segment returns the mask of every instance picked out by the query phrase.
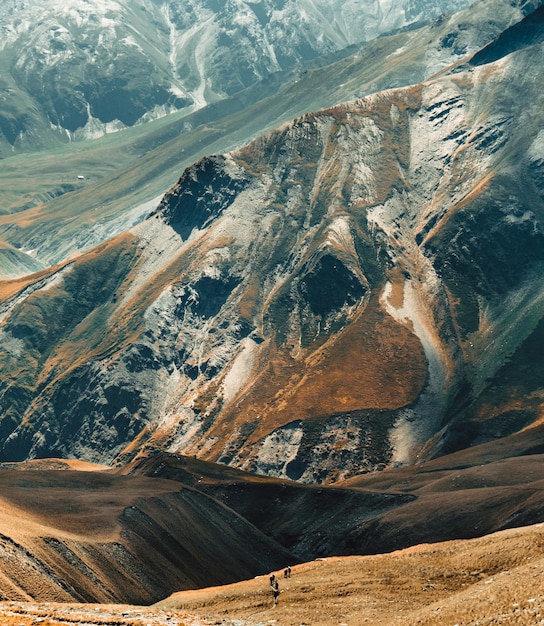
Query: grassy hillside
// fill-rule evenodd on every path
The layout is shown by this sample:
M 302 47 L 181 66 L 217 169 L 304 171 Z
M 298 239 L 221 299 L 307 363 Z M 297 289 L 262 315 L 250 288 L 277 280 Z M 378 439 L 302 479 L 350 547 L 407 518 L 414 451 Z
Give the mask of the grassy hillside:
M 541 579 L 544 574 L 543 529 L 541 524 L 527 528 L 505 531 L 480 539 L 423 545 L 405 550 L 379 556 L 330 558 L 293 566 L 290 578 L 283 578 L 283 568 L 274 572 L 279 578 L 280 593 L 278 603 L 274 608 L 268 575 L 228 585 L 174 594 L 151 608 L 122 605 L 86 605 L 78 604 L 0 603 L 0 620 L 7 626 L 31 626 L 39 622 L 54 626 L 74 622 L 97 626 L 114 623 L 119 626 L 164 626 L 168 624 L 179 626 L 261 626 L 265 624 L 328 626 L 349 625 L 387 626 L 399 623 L 408 626 L 489 626 L 493 624 L 533 626 L 541 621 L 544 614 L 544 598 L 541 592 Z
M 373 557 L 359 557 L 332 558 L 294 566 L 290 578 L 284 579 L 282 570 L 278 571 L 280 590 L 278 604 L 274 608 L 267 577 L 218 588 L 176 594 L 156 606 L 164 610 L 197 612 L 216 619 L 218 624 L 227 624 L 232 616 L 248 620 L 247 624 L 280 623 L 285 626 L 308 624 L 315 626 L 329 626 L 344 624 L 427 626 L 514 624 L 532 626 L 539 623 L 544 613 L 544 602 L 539 581 L 544 571 L 544 541 L 542 524 L 529 528 L 506 531 L 477 540 L 440 543 Z
M 192 588 L 238 580 L 281 566 L 290 557 L 289 553 L 218 502 L 177 482 L 139 476 L 120 476 L 98 467 L 68 462 L 43 461 L 22 466 L 4 465 L 0 471 L 0 500 L 4 514 L 0 523 L 0 592 L 3 598 L 14 600 L 38 599 L 46 601 L 127 602 L 149 604 L 180 588 Z

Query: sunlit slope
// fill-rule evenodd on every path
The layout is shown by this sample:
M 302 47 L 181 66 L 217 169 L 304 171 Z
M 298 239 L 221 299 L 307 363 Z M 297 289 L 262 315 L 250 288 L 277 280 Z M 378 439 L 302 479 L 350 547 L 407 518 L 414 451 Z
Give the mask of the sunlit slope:
M 337 480 L 359 472 L 401 464 L 507 436 L 538 422 L 542 409 L 541 357 L 534 347 L 542 334 L 543 197 L 542 192 L 542 95 L 539 84 L 542 44 L 527 42 L 515 52 L 487 65 L 467 65 L 418 85 L 386 91 L 301 117 L 227 155 L 204 158 L 188 168 L 148 219 L 83 256 L 23 282 L 3 282 L 1 438 L 3 459 L 15 460 L 38 456 L 73 456 L 108 462 L 132 457 L 148 443 L 255 471 L 309 482 Z
M 0 8 L 2 39 L 0 43 L 0 64 L 3 96 L 0 106 L 0 158 L 16 152 L 33 150 L 96 137 L 167 115 L 174 111 L 191 112 L 235 94 L 275 73 L 301 67 L 320 56 L 341 51 L 348 47 L 467 6 L 468 0 L 399 1 L 393 5 L 383 0 L 361 5 L 357 1 L 331 2 L 327 0 L 262 0 L 257 3 L 198 0 L 150 2 L 129 0 L 34 0 L 31 4 L 5 0 Z
M 278 571 L 280 590 L 279 603 L 274 608 L 266 576 L 223 587 L 175 594 L 156 606 L 166 611 L 199 612 L 201 604 L 206 606 L 206 615 L 213 615 L 219 623 L 227 623 L 232 615 L 255 624 L 273 620 L 286 626 L 297 626 L 308 621 L 317 626 L 332 626 L 342 623 L 360 623 L 372 626 L 400 623 L 410 626 L 438 626 L 484 624 L 516 624 L 532 626 L 542 619 L 544 608 L 539 582 L 544 570 L 542 524 L 529 528 L 502 532 L 477 540 L 457 541 L 428 545 L 375 557 L 356 557 L 332 558 L 293 567 L 290 579 L 283 579 L 282 570 Z

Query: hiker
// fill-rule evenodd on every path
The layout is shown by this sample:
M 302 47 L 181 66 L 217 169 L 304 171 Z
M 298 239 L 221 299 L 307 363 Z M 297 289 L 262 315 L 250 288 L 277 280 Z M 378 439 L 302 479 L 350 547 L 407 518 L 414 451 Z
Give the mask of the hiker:
M 273 573 L 271 573 L 270 576 L 270 584 L 273 588 L 274 586 L 275 578 L 275 574 Z
M 287 566 L 284 571 L 284 578 L 290 578 L 291 576 L 291 567 L 289 566 Z
M 279 595 L 279 585 L 278 580 L 275 580 L 273 586 L 274 608 L 277 604 Z

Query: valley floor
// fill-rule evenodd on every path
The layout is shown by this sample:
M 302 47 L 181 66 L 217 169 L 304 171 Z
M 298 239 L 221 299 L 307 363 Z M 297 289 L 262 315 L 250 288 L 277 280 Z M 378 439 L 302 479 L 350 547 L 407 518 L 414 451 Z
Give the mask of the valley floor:
M 423 545 L 387 554 L 362 557 L 334 557 L 294 566 L 290 578 L 284 578 L 282 572 L 277 572 L 281 592 L 275 608 L 268 576 L 224 586 L 178 593 L 151 608 L 110 605 L 39 604 L 13 602 L 0 604 L 0 624 L 13 626 L 81 624 L 89 626 L 107 625 L 126 626 L 161 625 L 190 626 L 304 626 L 357 626 L 362 625 L 445 626 L 544 625 L 544 524 L 502 531 L 482 538 Z

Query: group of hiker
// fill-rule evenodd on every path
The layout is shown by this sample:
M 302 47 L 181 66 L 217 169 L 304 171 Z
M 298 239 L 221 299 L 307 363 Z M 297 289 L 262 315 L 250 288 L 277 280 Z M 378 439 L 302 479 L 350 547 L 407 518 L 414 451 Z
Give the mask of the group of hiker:
M 275 574 L 271 572 L 270 577 L 270 585 L 272 589 L 274 601 L 274 607 L 277 605 L 279 594 L 280 593 L 279 588 L 279 581 Z M 291 578 L 291 567 L 287 566 L 284 570 L 284 578 Z

